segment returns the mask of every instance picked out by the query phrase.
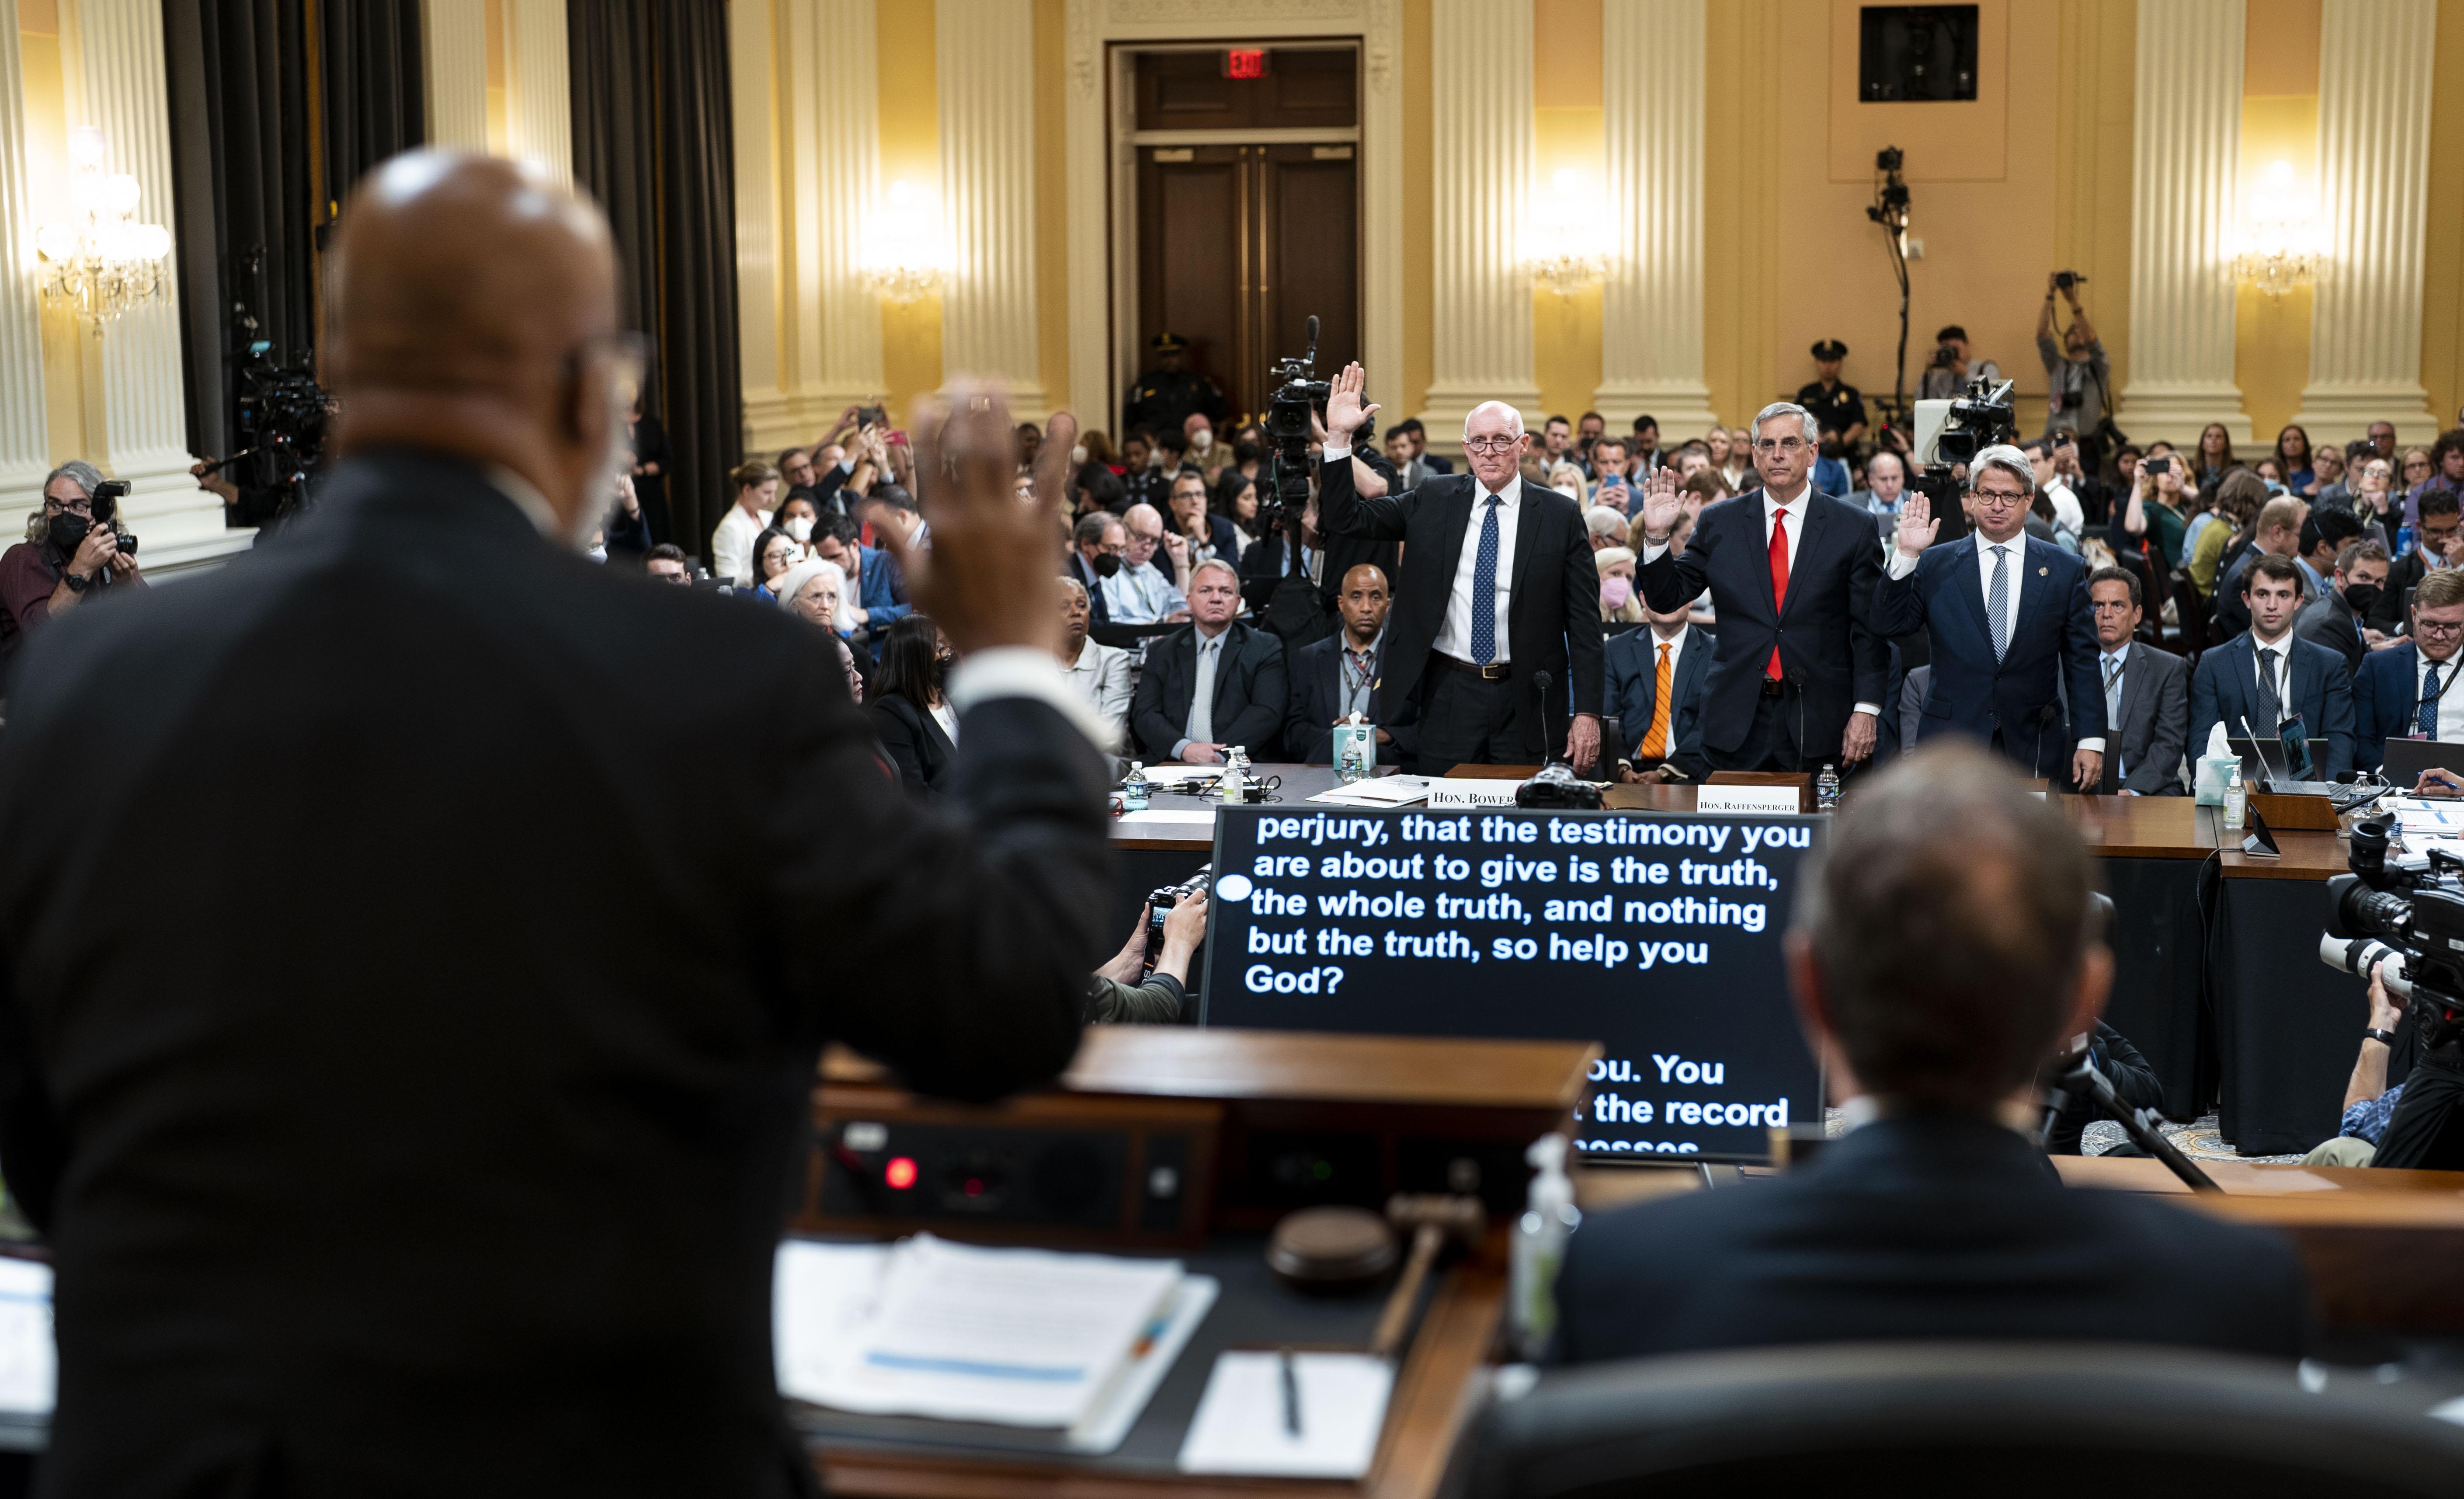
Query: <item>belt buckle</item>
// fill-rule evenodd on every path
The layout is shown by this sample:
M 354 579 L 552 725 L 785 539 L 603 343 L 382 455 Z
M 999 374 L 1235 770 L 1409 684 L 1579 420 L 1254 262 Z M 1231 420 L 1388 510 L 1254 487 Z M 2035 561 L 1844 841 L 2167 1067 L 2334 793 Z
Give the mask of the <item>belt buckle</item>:
M 1507 662 L 1491 662 L 1478 665 L 1476 669 L 1478 676 L 1485 681 L 1497 681 L 1506 679 L 1507 675 Z

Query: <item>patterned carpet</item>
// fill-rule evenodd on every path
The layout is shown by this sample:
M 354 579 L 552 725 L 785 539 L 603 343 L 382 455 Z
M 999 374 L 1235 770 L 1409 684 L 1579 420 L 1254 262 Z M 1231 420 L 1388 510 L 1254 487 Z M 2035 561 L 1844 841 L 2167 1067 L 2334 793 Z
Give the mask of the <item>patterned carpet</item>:
M 2300 1155 L 2241 1156 L 2218 1135 L 2218 1118 L 2212 1113 L 2189 1123 L 2166 1122 L 2165 1134 L 2185 1156 L 2195 1160 L 2220 1160 L 2257 1163 L 2293 1163 L 2301 1160 Z M 2081 1155 L 2102 1155 L 2127 1138 L 2120 1123 L 2101 1120 L 2089 1124 L 2082 1133 Z M 1843 1111 L 1834 1108 L 1825 1110 L 1826 1133 L 1835 1137 L 1844 1133 Z

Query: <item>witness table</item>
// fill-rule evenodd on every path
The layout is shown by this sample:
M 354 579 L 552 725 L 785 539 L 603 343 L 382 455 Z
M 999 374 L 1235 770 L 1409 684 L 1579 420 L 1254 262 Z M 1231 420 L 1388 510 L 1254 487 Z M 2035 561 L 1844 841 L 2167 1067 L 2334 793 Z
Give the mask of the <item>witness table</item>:
M 2338 834 L 2321 831 L 2277 831 L 2281 857 L 2270 860 L 2242 854 L 2237 834 L 2222 834 L 2221 883 L 2211 944 L 2220 1134 L 2245 1156 L 2304 1152 L 2337 1133 L 2343 1096 L 2367 1017 L 2366 985 L 2324 967 L 2317 953 L 2329 912 L 2323 882 L 2347 870 L 2346 847 Z M 2400 1025 L 2387 1069 L 2390 1085 L 2408 1075 L 2415 1047 L 2409 1021 Z

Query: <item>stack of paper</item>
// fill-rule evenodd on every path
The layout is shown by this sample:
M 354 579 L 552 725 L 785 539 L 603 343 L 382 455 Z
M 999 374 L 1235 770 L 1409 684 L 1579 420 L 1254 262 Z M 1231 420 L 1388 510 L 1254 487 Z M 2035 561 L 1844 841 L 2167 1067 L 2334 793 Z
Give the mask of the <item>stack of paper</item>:
M 1339 784 L 1307 799 L 1314 803 L 1370 807 L 1391 807 L 1416 804 L 1429 798 L 1430 783 L 1427 778 L 1394 775 L 1368 779 L 1348 784 Z
M 53 1272 L 47 1264 L 0 1256 L 0 1415 L 47 1417 L 54 1408 L 56 1374 L 52 1308 Z
M 1393 1367 L 1386 1360 L 1360 1354 L 1309 1353 L 1293 1356 L 1290 1387 L 1285 1386 L 1283 1359 L 1274 1353 L 1227 1351 L 1220 1356 L 1177 1460 L 1181 1469 L 1188 1472 L 1345 1479 L 1364 1478 L 1374 1461 L 1393 1384 Z
M 1185 1274 L 1179 1262 L 967 1246 L 921 1235 L 893 1246 L 837 1245 L 791 1240 L 780 1249 L 773 1306 L 781 1391 L 791 1398 L 842 1410 L 1060 1430 L 1075 1450 L 1105 1451 L 1118 1444 L 1216 1296 L 1217 1282 Z

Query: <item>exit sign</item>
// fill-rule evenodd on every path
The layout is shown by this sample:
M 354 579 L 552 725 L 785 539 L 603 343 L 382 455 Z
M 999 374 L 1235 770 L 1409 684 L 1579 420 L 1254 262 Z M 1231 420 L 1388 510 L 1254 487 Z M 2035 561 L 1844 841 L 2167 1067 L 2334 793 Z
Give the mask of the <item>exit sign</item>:
M 1266 75 L 1266 52 L 1263 49 L 1234 49 L 1226 53 L 1226 77 L 1235 79 L 1262 79 Z

